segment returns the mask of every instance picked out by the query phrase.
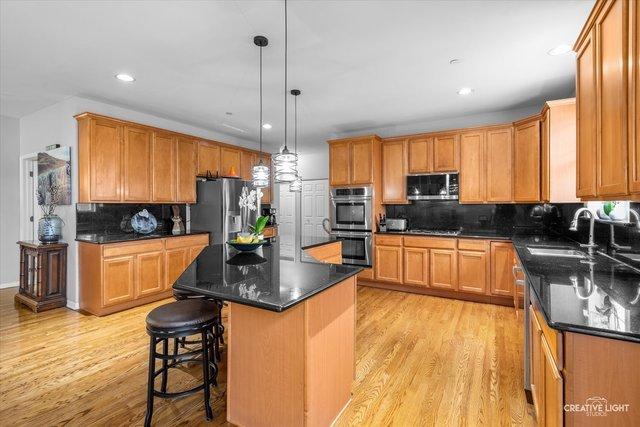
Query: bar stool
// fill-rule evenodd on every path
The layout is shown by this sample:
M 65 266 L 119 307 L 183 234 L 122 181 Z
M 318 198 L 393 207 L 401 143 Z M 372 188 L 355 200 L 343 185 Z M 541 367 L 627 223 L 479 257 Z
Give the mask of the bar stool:
M 215 328 L 218 320 L 216 303 L 202 299 L 187 299 L 177 301 L 155 308 L 146 317 L 146 328 L 150 338 L 147 398 L 147 410 L 145 420 L 145 426 L 150 426 L 153 413 L 153 405 L 154 397 L 169 398 L 182 397 L 203 390 L 206 420 L 211 420 L 213 416 L 210 404 L 210 384 L 217 386 L 217 375 L 218 369 L 215 359 L 211 360 L 210 355 L 217 340 Z M 167 392 L 168 370 L 188 362 L 195 362 L 202 363 L 203 371 L 203 383 L 188 390 L 177 392 Z M 168 351 L 168 340 L 185 338 L 200 333 L 202 345 L 198 349 L 180 354 L 175 353 L 170 355 Z M 160 392 L 155 389 L 154 380 L 158 375 L 162 375 Z M 156 345 L 162 341 L 162 353 L 156 352 Z M 162 367 L 156 371 L 156 359 L 161 359 Z
M 219 345 L 225 345 L 223 336 L 225 328 L 222 322 L 222 309 L 224 305 L 223 301 L 217 298 L 209 297 L 200 294 L 196 294 L 186 291 L 173 288 L 173 295 L 176 300 L 193 299 L 203 299 L 215 302 L 217 304 L 218 312 L 218 321 L 216 328 L 218 343 L 219 344 L 216 348 L 216 358 L 219 362 L 221 358 L 219 349 Z M 187 343 L 186 338 L 182 338 L 181 345 L 184 348 Z M 174 343 L 174 353 L 177 348 L 177 339 Z

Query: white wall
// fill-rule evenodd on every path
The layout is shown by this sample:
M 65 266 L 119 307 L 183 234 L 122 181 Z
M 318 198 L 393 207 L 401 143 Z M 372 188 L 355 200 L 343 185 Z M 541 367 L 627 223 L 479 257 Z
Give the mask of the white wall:
M 77 124 L 73 116 L 85 112 L 90 112 L 100 114 L 197 136 L 216 140 L 250 148 L 258 148 L 256 143 L 213 131 L 203 129 L 113 105 L 78 97 L 72 97 L 53 105 L 21 118 L 20 123 L 20 154 L 24 155 L 44 150 L 45 146 L 57 143 L 62 146 L 71 146 L 72 178 L 72 205 L 59 207 L 56 212 L 66 222 L 63 231 L 63 240 L 69 243 L 68 254 L 67 296 L 69 308 L 78 308 L 78 288 L 77 245 L 74 240 L 76 233 L 75 203 L 77 203 L 78 186 L 77 167 Z
M 16 243 L 19 239 L 19 167 L 20 145 L 20 123 L 19 119 L 4 116 L 0 116 L 0 250 L 0 287 L 17 286 L 19 267 L 19 250 Z
M 299 150 L 299 172 L 301 173 L 303 180 L 320 179 L 328 179 L 329 175 L 329 158 L 328 145 L 324 142 L 325 147 L 321 150 L 317 151 Z

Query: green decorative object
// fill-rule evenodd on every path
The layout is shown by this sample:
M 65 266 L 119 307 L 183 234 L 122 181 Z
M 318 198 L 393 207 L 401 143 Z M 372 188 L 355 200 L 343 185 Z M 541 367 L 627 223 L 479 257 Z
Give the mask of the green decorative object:
M 269 219 L 269 216 L 261 216 L 257 218 L 255 225 L 251 227 L 254 235 L 261 235 Z

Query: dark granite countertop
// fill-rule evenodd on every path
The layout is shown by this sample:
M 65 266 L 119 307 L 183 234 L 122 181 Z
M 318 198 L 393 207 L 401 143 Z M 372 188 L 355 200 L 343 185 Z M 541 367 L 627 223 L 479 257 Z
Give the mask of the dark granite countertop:
M 205 247 L 195 260 L 175 282 L 174 288 L 213 297 L 254 307 L 280 312 L 285 310 L 362 271 L 362 267 L 284 260 L 280 259 L 279 239 L 275 238 L 270 243 L 263 246 L 254 252 L 242 253 L 226 245 L 212 245 Z
M 473 238 L 497 240 L 510 240 L 514 234 L 514 230 L 482 230 L 466 229 L 462 228 L 459 234 L 454 235 L 445 233 L 439 234 L 437 232 L 432 234 L 427 234 L 416 232 L 412 232 L 411 230 L 403 231 L 393 231 L 377 232 L 374 234 L 383 234 L 406 235 L 416 236 L 433 237 L 465 238 Z
M 148 234 L 116 232 L 94 233 L 79 233 L 76 237 L 75 241 L 88 243 L 101 244 L 118 243 L 132 241 L 152 239 L 162 238 L 179 237 L 201 234 L 208 234 L 207 231 L 190 230 L 192 231 L 179 234 L 173 234 L 162 231 L 158 231 Z
M 309 249 L 315 247 L 320 246 L 342 240 L 341 238 L 335 236 L 327 235 L 321 237 L 309 236 L 305 236 L 304 239 L 305 241 L 301 248 L 303 250 Z
M 603 254 L 595 253 L 591 264 L 579 259 L 548 256 L 532 255 L 526 247 L 566 248 L 584 251 L 577 243 L 560 237 L 546 236 L 514 236 L 512 240 L 532 291 L 532 298 L 536 300 L 547 323 L 556 329 L 631 341 L 640 342 L 640 271 Z

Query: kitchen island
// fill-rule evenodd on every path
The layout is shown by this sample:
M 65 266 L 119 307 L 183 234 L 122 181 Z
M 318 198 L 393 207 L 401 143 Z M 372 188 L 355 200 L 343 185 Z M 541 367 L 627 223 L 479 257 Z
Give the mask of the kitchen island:
M 225 245 L 212 245 L 205 248 L 174 284 L 174 288 L 217 298 L 228 302 L 227 420 L 234 424 L 246 426 L 271 425 L 287 426 L 314 425 L 330 425 L 350 401 L 352 384 L 355 374 L 355 322 L 356 274 L 361 271 L 359 267 L 281 260 L 278 239 L 253 252 L 241 253 Z

